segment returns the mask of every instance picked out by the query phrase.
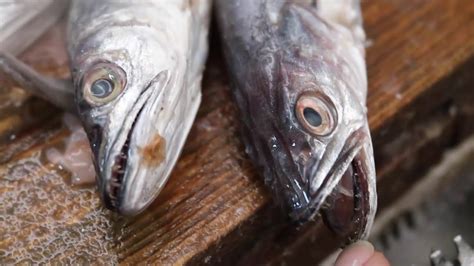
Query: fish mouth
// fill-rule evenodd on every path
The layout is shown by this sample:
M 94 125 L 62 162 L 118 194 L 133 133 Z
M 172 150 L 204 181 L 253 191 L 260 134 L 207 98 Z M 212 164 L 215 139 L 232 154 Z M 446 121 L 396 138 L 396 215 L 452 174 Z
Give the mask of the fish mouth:
M 113 146 L 117 148 L 114 156 L 111 151 L 111 154 L 108 158 L 108 164 L 110 168 L 109 176 L 104 184 L 102 196 L 105 205 L 109 210 L 118 211 L 121 203 L 121 195 L 124 188 L 124 184 L 126 180 L 126 177 L 130 167 L 129 162 L 131 148 L 131 142 L 132 136 L 135 131 L 137 122 L 146 106 L 151 94 L 150 86 L 148 86 L 141 94 L 136 103 L 137 107 L 132 108 L 138 111 L 133 120 L 130 127 L 128 128 L 128 132 L 123 144 L 116 144 Z M 114 143 L 119 143 L 120 133 L 115 140 Z
M 339 181 L 336 186 L 326 198 L 322 208 L 322 216 L 325 223 L 332 231 L 338 235 L 347 239 L 351 242 L 360 238 L 364 238 L 366 233 L 370 210 L 370 203 L 369 178 L 367 166 L 365 162 L 368 158 L 364 149 L 360 149 L 350 162 L 343 174 L 339 177 Z
M 110 177 L 108 184 L 108 202 L 105 203 L 110 209 L 117 210 L 119 203 L 119 198 L 120 192 L 123 186 L 124 179 L 127 168 L 129 156 L 130 145 L 131 137 L 135 127 L 136 122 L 140 116 L 141 113 L 145 105 L 140 109 L 140 110 L 134 120 L 124 143 L 120 150 L 119 154 L 115 155 L 114 161 L 111 172 Z
M 344 146 L 343 150 L 328 175 L 324 186 L 326 189 L 322 192 L 319 200 L 324 203 L 321 207 L 323 220 L 325 223 L 335 234 L 344 238 L 349 242 L 366 237 L 371 226 L 375 208 L 375 172 L 373 169 L 372 153 L 371 146 L 366 144 L 370 141 L 369 134 L 365 132 L 367 129 L 363 128 L 356 131 L 349 137 Z
M 140 93 L 125 117 L 122 123 L 115 126 L 120 126 L 120 130 L 116 133 L 114 138 L 110 138 L 108 147 L 99 152 L 102 156 L 102 175 L 99 183 L 100 195 L 105 207 L 122 215 L 134 215 L 143 210 L 143 208 L 135 208 L 131 210 L 125 207 L 129 205 L 131 198 L 126 192 L 130 190 L 137 191 L 137 185 L 133 182 L 139 173 L 157 166 L 148 164 L 143 152 L 144 146 L 140 141 L 146 139 L 150 135 L 156 135 L 156 129 L 150 116 L 156 116 L 157 104 L 161 102 L 159 95 L 162 94 L 168 83 L 170 76 L 168 71 L 164 70 L 155 75 Z M 147 125 L 153 125 L 145 133 L 144 131 L 144 120 Z M 138 197 L 143 197 L 143 192 L 138 189 L 137 193 Z
M 344 145 L 338 157 L 321 185 L 313 194 L 311 201 L 306 208 L 303 208 L 292 214 L 293 218 L 303 222 L 312 219 L 320 210 L 324 223 L 337 235 L 343 237 L 351 242 L 357 239 L 366 237 L 371 226 L 373 217 L 375 213 L 376 202 L 375 193 L 375 172 L 371 154 L 372 150 L 370 143 L 370 138 L 364 127 L 353 132 Z

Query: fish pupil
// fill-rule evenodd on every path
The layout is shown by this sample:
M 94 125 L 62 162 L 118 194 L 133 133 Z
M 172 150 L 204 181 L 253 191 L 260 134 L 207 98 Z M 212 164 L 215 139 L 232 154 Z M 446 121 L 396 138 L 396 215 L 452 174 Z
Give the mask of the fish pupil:
M 112 93 L 113 89 L 113 85 L 111 81 L 107 79 L 98 79 L 100 80 L 96 80 L 91 86 L 91 94 L 95 97 L 100 98 L 104 98 L 108 96 Z
M 304 108 L 303 113 L 305 120 L 313 127 L 319 127 L 322 123 L 322 118 L 320 114 L 315 110 L 311 108 Z

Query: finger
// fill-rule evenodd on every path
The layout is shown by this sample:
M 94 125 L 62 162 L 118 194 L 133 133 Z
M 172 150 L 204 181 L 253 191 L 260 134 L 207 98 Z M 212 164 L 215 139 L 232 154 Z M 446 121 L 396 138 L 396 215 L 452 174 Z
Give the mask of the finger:
M 390 266 L 390 264 L 384 255 L 380 252 L 377 252 L 376 250 L 372 256 L 364 265 L 365 266 Z
M 338 257 L 335 263 L 335 266 L 361 266 L 371 258 L 374 253 L 374 248 L 372 244 L 366 241 L 359 241 L 345 248 L 342 253 Z

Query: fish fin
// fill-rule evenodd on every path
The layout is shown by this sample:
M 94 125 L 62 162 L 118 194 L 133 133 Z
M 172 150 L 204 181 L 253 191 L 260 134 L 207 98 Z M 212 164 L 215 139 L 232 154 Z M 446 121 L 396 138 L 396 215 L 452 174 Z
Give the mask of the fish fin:
M 0 52 L 0 73 L 4 74 L 6 78 L 15 82 L 24 89 L 64 110 L 76 113 L 75 109 L 73 87 L 72 81 L 68 80 L 57 79 L 41 75 L 32 68 L 8 53 Z

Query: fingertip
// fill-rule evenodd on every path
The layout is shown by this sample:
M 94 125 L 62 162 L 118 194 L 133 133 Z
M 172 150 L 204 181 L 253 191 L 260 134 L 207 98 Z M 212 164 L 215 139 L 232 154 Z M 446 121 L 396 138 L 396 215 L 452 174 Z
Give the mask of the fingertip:
M 374 249 L 373 245 L 369 242 L 365 241 L 359 241 L 344 249 L 335 262 L 335 266 L 349 266 L 347 265 L 355 266 L 359 266 L 363 265 L 371 258 L 374 253 Z
M 390 266 L 390 264 L 384 255 L 380 252 L 376 251 L 372 256 L 364 265 L 365 266 Z

